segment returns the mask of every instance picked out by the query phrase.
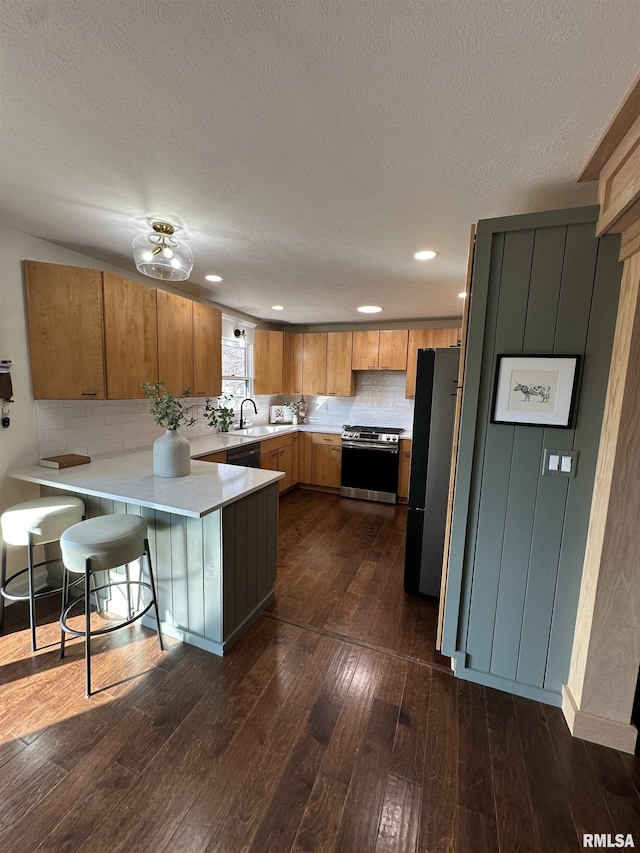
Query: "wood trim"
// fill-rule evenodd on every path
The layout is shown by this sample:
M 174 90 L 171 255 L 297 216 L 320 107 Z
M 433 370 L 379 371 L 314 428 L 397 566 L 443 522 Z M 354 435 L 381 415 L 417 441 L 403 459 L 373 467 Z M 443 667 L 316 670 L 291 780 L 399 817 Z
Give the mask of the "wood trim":
M 468 327 L 474 257 L 475 257 L 476 228 L 475 224 L 471 226 L 465 284 L 465 291 L 467 295 L 464 306 L 462 325 L 460 332 L 460 357 L 452 450 L 444 544 L 443 560 L 436 640 L 436 650 L 441 651 L 444 614 L 448 576 L 455 488 L 455 483 L 457 468 L 462 402 L 462 393 L 465 369 L 466 343 Z
M 640 74 L 634 82 L 618 110 L 615 114 L 579 176 L 578 181 L 581 182 L 598 180 L 602 169 L 609 160 L 615 150 L 630 129 L 640 112 Z
M 639 732 L 634 725 L 622 723 L 609 719 L 582 712 L 578 708 L 570 690 L 567 686 L 562 687 L 562 710 L 570 731 L 573 736 L 609 747 L 630 754 L 634 754 Z
M 640 115 L 639 115 L 600 173 L 598 193 L 600 205 L 600 216 L 597 227 L 597 235 L 600 236 L 605 233 L 625 231 L 640 215 Z

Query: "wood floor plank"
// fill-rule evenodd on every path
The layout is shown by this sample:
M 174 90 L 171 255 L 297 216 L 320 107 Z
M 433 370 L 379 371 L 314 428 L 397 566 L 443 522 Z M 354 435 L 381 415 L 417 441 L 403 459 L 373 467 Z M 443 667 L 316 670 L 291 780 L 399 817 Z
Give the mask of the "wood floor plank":
M 586 742 L 571 736 L 561 709 L 543 705 L 543 711 L 551 735 L 554 754 L 565 783 L 568 804 L 571 810 L 578 838 L 582 837 L 583 833 L 603 832 L 610 833 L 614 832 L 613 823 L 606 804 L 604 792 L 597 778 L 586 748 Z
M 593 743 L 585 742 L 588 754 L 598 780 L 604 791 L 605 801 L 611 817 L 615 833 L 640 835 L 640 799 L 638 792 L 620 753 L 615 750 Z
M 414 853 L 417 849 L 421 804 L 422 786 L 391 773 L 389 775 L 383 803 L 374 853 Z
M 423 851 L 453 851 L 455 821 L 458 798 L 458 701 L 458 684 L 450 674 L 434 670 L 431 675 L 431 682 L 428 707 L 427 734 L 423 779 L 420 831 L 418 850 Z
M 398 728 L 394 745 L 391 767 L 391 773 L 413 782 L 422 783 L 424 770 L 428 716 L 429 698 L 431 682 L 431 671 L 424 666 L 414 665 L 408 669 L 400 710 Z
M 505 848 L 499 846 L 496 824 L 495 820 L 458 804 L 455 810 L 454 833 L 454 842 L 453 849 L 458 853 L 502 853 Z M 509 853 L 514 853 L 520 848 L 508 848 Z
M 529 790 L 540 843 L 548 853 L 562 853 L 573 850 L 577 851 L 582 849 L 582 839 L 578 839 L 563 778 L 555 756 L 543 706 L 539 703 L 519 697 L 513 698 L 529 784 Z
M 490 817 L 495 817 L 492 777 L 492 767 L 490 755 L 485 702 L 485 689 L 481 686 L 461 679 L 458 683 L 458 801 L 461 805 Z
M 488 811 L 475 809 L 490 818 L 495 817 L 501 851 L 521 851 L 525 853 L 538 853 L 542 848 L 536 821 L 533 815 L 530 790 L 512 696 L 495 690 L 486 690 L 486 698 L 491 760 L 490 764 L 495 795 L 495 813 L 493 807 Z M 476 795 L 475 801 L 480 802 Z
M 290 853 L 332 853 L 334 847 L 348 789 L 345 784 L 319 771 L 318 773 Z
M 11 832 L 14 826 L 28 814 L 30 814 L 47 795 L 67 775 L 65 771 L 49 760 L 45 760 L 32 768 L 28 775 L 23 775 L 21 766 L 14 762 L 10 766 L 11 770 L 3 779 L 1 794 L 2 807 L 0 811 L 0 842 L 4 849 L 10 849 L 6 836 Z M 20 776 L 16 776 L 16 771 L 20 772 Z
M 388 780 L 388 775 L 399 711 L 398 707 L 374 698 L 365 732 L 363 744 L 355 765 L 343 811 L 336 841 L 337 850 L 347 850 L 351 853 L 370 853 L 375 847 L 379 829 L 381 812 Z

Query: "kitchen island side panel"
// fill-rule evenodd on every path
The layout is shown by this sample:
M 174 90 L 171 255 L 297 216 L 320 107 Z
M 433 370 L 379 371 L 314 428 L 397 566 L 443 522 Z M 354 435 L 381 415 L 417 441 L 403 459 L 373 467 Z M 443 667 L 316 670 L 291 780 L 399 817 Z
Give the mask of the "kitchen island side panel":
M 277 560 L 277 515 L 278 485 L 274 484 L 198 519 L 114 500 L 106 502 L 102 499 L 74 492 L 85 504 L 87 517 L 116 513 L 137 514 L 147 519 L 150 551 L 157 584 L 161 629 L 168 635 L 220 655 L 248 628 L 272 599 Z M 100 601 L 103 607 L 124 616 L 125 599 L 115 591 L 109 600 Z M 41 485 L 42 496 L 69 495 L 69 491 Z M 53 564 L 48 571 L 49 583 L 61 580 L 60 566 Z M 48 557 L 59 557 L 59 545 L 55 543 L 47 547 Z M 124 580 L 124 567 L 112 571 L 112 580 Z M 156 628 L 151 610 L 142 620 L 146 626 Z M 136 576 L 136 563 L 130 566 L 132 578 Z

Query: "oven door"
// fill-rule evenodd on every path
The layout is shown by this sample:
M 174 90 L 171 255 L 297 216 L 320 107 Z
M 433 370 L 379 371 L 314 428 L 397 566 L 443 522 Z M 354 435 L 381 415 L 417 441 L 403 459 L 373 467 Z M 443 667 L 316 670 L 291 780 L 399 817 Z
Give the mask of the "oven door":
M 399 449 L 397 445 L 391 446 L 343 441 L 342 448 L 341 487 L 340 492 L 341 496 L 397 504 L 397 492 L 399 465 Z

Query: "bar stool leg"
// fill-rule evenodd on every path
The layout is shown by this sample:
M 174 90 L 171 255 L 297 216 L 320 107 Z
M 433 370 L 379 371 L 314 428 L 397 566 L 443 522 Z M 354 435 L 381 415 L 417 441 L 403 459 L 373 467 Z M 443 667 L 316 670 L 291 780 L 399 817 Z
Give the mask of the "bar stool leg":
M 66 633 L 62 625 L 62 621 L 68 602 L 69 573 L 63 563 L 63 577 L 62 596 L 61 619 L 60 657 L 63 660 L 65 653 L 65 647 Z
M 145 554 L 147 558 L 151 588 L 152 592 L 155 616 L 156 618 L 158 641 L 161 650 L 164 650 L 160 626 L 159 608 L 158 607 L 155 583 L 153 573 L 152 564 L 149 547 L 149 543 L 147 539 L 145 539 Z
M 91 634 L 90 627 L 91 605 L 91 585 L 90 580 L 91 576 L 90 567 L 90 561 L 86 559 L 85 568 L 85 660 L 86 682 L 86 698 L 91 697 L 91 663 L 90 659 L 91 651 Z
M 2 546 L 2 550 L 0 570 L 0 590 L 3 590 L 5 585 L 6 579 L 7 557 L 7 546 L 3 541 Z M 5 600 L 4 596 L 0 592 L 0 630 L 2 630 L 4 626 L 4 620 Z
M 34 573 L 33 546 L 32 537 L 29 533 L 28 542 L 28 568 L 29 590 L 29 606 L 30 616 L 31 638 L 31 647 L 32 653 L 36 651 L 36 605 L 34 595 L 35 588 Z

